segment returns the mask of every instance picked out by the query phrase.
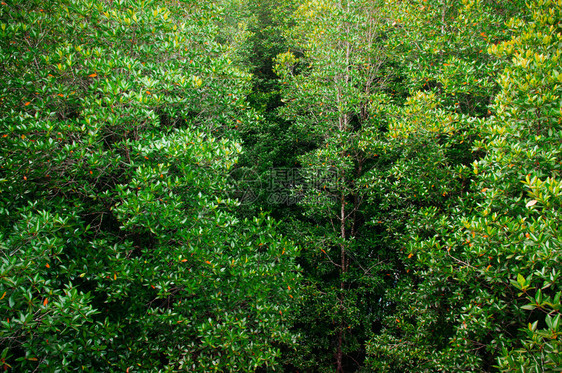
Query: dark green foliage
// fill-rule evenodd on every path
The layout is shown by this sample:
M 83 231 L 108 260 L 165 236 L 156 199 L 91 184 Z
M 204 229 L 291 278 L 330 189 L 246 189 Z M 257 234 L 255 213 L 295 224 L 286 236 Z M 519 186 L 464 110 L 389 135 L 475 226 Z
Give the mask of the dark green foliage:
M 290 357 L 291 364 L 299 369 L 313 369 L 317 371 L 350 371 L 359 369 L 365 356 L 364 343 L 381 318 L 383 290 L 393 282 L 388 270 L 391 264 L 386 252 L 377 245 L 377 232 L 370 230 L 366 224 L 374 212 L 365 202 L 368 190 L 361 180 L 378 162 L 375 149 L 366 149 L 367 144 L 374 146 L 380 141 L 383 127 L 377 117 L 380 111 L 378 106 L 388 98 L 384 91 L 387 78 L 384 74 L 387 58 L 382 46 L 375 43 L 387 31 L 388 26 L 381 15 L 383 3 L 369 1 L 325 2 L 304 2 L 294 14 L 294 26 L 286 32 L 293 48 L 301 53 L 286 52 L 276 57 L 276 70 L 281 78 L 284 106 L 279 108 L 279 113 L 292 123 L 291 129 L 297 140 L 311 144 L 310 149 L 299 158 L 301 181 L 293 186 L 293 193 L 297 196 L 304 215 L 292 224 L 295 239 L 304 247 L 300 260 L 304 270 L 307 287 L 299 318 L 302 322 L 297 327 L 302 337 L 304 353 L 298 352 Z

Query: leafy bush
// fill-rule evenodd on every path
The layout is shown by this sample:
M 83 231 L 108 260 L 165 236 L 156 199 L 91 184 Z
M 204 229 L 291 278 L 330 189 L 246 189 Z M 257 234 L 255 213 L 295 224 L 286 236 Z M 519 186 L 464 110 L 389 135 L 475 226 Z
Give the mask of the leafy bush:
M 251 371 L 263 365 L 274 365 L 279 352 L 276 342 L 292 343 L 287 327 L 298 274 L 292 260 L 297 248 L 276 233 L 275 223 L 264 216 L 240 222 L 232 213 L 239 203 L 229 198 L 228 171 L 236 164 L 241 148 L 232 136 L 236 121 L 254 122 L 255 116 L 244 102 L 250 76 L 232 66 L 229 59 L 230 47 L 216 42 L 218 31 L 215 21 L 222 9 L 212 2 L 163 3 L 152 1 L 94 1 L 62 0 L 45 3 L 41 1 L 12 1 L 0 4 L 0 164 L 0 236 L 2 253 L 0 291 L 2 365 L 5 369 L 55 371 L 83 369 L 88 371 L 143 370 L 222 370 Z

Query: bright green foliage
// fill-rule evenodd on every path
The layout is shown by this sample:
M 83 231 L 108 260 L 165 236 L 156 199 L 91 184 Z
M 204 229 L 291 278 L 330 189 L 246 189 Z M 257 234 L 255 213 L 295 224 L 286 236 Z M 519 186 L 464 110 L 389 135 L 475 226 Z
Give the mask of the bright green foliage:
M 412 3 L 397 3 L 390 9 L 393 27 L 386 40 L 391 75 L 387 90 L 390 100 L 380 104 L 381 122 L 388 130 L 384 144 L 366 138 L 361 145 L 367 150 L 379 154 L 379 164 L 362 177 L 361 182 L 370 189 L 370 202 L 379 208 L 371 222 L 381 232 L 378 243 L 395 252 L 394 284 L 386 290 L 384 317 L 381 332 L 374 335 L 367 347 L 369 357 L 366 365 L 377 371 L 457 371 L 467 369 L 488 369 L 491 359 L 479 343 L 475 348 L 477 355 L 454 341 L 455 326 L 462 330 L 461 307 L 467 304 L 466 292 L 470 291 L 454 282 L 463 274 L 457 269 L 463 265 L 450 249 L 449 237 L 457 230 L 454 224 L 474 202 L 466 197 L 472 186 L 472 173 L 469 166 L 480 154 L 471 152 L 471 144 L 479 135 L 478 125 L 488 113 L 487 105 L 492 100 L 495 87 L 494 74 L 499 65 L 485 52 L 489 41 L 504 38 L 504 31 L 498 25 L 503 17 L 494 4 L 479 2 L 452 2 L 421 1 Z
M 230 63 L 231 46 L 219 44 L 216 20 L 222 9 L 210 2 L 163 3 L 152 1 L 12 1 L 0 4 L 0 236 L 2 256 L 0 264 L 0 345 L 3 367 L 19 371 L 61 371 L 82 369 L 89 371 L 123 371 L 127 370 L 252 371 L 265 365 L 274 366 L 280 352 L 274 343 L 292 344 L 288 330 L 298 274 L 292 260 L 297 248 L 276 232 L 276 224 L 265 216 L 240 221 L 231 212 L 239 203 L 228 198 L 228 172 L 236 163 L 242 147 L 228 137 L 238 120 L 251 122 L 255 117 L 244 101 L 250 77 Z
M 513 287 L 499 299 L 507 305 L 506 316 L 523 328 L 514 342 L 506 346 L 500 364 L 501 369 L 525 372 L 555 371 L 562 366 L 561 318 L 560 253 L 560 237 L 562 192 L 561 188 L 562 156 L 560 147 L 562 114 L 562 78 L 560 74 L 562 5 L 561 1 L 538 1 L 528 5 L 533 18 L 528 22 L 515 18 L 508 23 L 516 37 L 490 49 L 493 54 L 512 60 L 498 80 L 502 90 L 495 102 L 495 116 L 491 118 L 486 129 L 486 138 L 478 144 L 488 152 L 488 156 L 473 167 L 480 176 L 480 185 L 484 196 L 479 218 L 473 218 L 468 229 L 477 233 L 488 233 L 489 240 L 479 240 L 476 244 L 496 259 L 492 264 L 498 282 L 505 283 L 511 278 Z M 514 307 L 520 307 L 525 310 L 523 314 Z
M 490 42 L 514 38 L 490 49 L 465 39 L 478 34 L 467 28 L 454 28 L 463 35 L 447 34 L 451 52 L 444 51 L 440 72 L 428 80 L 429 92 L 414 93 L 407 99 L 403 110 L 391 121 L 388 154 L 397 157 L 388 170 L 391 178 L 374 177 L 383 191 L 375 190 L 373 194 L 399 223 L 386 223 L 391 232 L 399 226 L 392 241 L 402 252 L 405 271 L 400 272 L 398 286 L 389 292 L 389 299 L 396 301 L 394 313 L 388 315 L 383 332 L 372 339 L 369 348 L 371 366 L 381 371 L 488 371 L 497 369 L 497 358 L 504 355 L 499 368 L 526 371 L 545 371 L 559 365 L 556 318 L 559 312 L 558 268 L 560 264 L 558 237 L 559 218 L 554 207 L 541 208 L 538 195 L 550 203 L 556 204 L 560 161 L 558 140 L 560 89 L 556 80 L 559 51 L 556 35 L 559 16 L 551 16 L 551 22 L 544 14 L 559 14 L 559 5 L 534 3 L 530 6 L 535 22 L 509 21 L 507 30 L 489 28 L 480 35 Z M 470 14 L 467 24 L 479 26 L 474 17 L 487 20 L 482 26 L 505 14 L 484 3 L 466 4 L 444 15 L 458 23 Z M 497 67 L 507 65 L 498 82 L 501 90 L 493 106 L 487 107 Z M 466 60 L 481 68 L 472 70 L 458 53 L 464 50 L 454 40 L 463 40 L 464 45 L 482 48 L 476 53 L 466 50 Z M 544 313 L 535 312 L 529 318 L 524 309 L 543 309 Z M 540 320 L 531 325 L 528 332 L 520 331 L 531 320 Z M 472 156 L 465 144 L 474 144 Z M 459 104 L 450 103 L 457 97 Z M 456 75 L 449 74 L 454 67 Z M 478 154 L 487 154 L 479 160 Z

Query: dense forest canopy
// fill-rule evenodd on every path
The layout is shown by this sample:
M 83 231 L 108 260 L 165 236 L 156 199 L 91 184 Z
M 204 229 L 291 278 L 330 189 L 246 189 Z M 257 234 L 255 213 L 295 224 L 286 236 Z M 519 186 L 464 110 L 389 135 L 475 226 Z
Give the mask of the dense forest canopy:
M 0 8 L 0 366 L 5 371 L 150 372 L 154 371 L 413 372 L 556 372 L 562 365 L 561 287 L 562 127 L 562 0 L 513 1 L 505 3 L 486 0 L 177 0 L 2 0 Z

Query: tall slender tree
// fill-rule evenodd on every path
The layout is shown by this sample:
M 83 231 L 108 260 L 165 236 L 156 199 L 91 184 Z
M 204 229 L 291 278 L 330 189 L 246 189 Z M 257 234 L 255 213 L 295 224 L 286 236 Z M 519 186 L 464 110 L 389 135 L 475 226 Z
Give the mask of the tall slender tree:
M 302 310 L 303 319 L 302 332 L 309 350 L 296 365 L 309 366 L 319 364 L 322 370 L 342 372 L 362 363 L 362 342 L 375 314 L 372 297 L 376 297 L 377 287 L 383 280 L 378 276 L 384 260 L 370 244 L 371 233 L 363 229 L 368 207 L 364 204 L 366 189 L 358 181 L 376 162 L 376 152 L 366 153 L 360 143 L 367 139 L 378 139 L 381 125 L 376 117 L 377 105 L 384 98 L 385 75 L 384 70 L 386 60 L 381 41 L 389 25 L 381 15 L 382 3 L 371 1 L 326 1 L 305 1 L 294 14 L 294 26 L 287 34 L 294 50 L 278 55 L 276 69 L 282 80 L 284 105 L 278 110 L 282 116 L 293 123 L 291 128 L 295 142 L 308 142 L 313 149 L 300 157 L 299 181 L 293 190 L 299 200 L 307 220 L 294 230 L 302 235 L 301 243 L 304 247 L 302 258 L 309 283 L 309 293 Z

